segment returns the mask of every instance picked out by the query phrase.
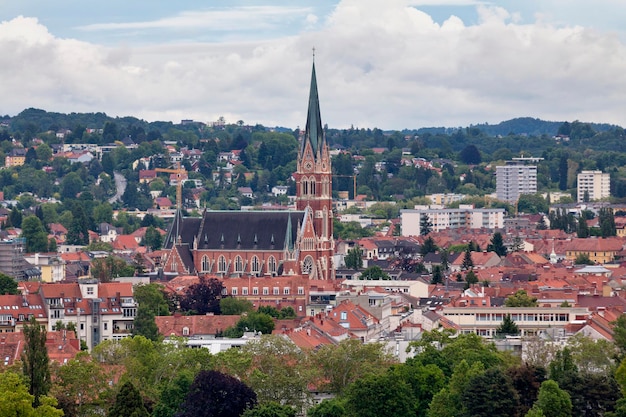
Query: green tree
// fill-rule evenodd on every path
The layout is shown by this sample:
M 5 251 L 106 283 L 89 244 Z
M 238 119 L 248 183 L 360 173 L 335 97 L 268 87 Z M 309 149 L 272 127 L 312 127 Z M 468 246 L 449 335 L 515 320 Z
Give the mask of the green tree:
M 242 415 L 246 410 L 254 407 L 257 403 L 255 391 L 239 380 L 231 376 L 215 371 L 200 371 L 196 376 L 183 403 L 181 405 L 177 417 L 237 417 Z
M 416 401 L 415 400 L 416 413 L 417 417 L 426 417 L 428 410 L 428 406 L 434 395 L 443 389 L 447 384 L 446 378 L 442 370 L 434 364 L 423 365 L 418 362 L 413 362 L 409 364 L 403 364 L 393 365 L 391 371 L 410 386 Z
M 589 228 L 587 224 L 587 220 L 583 217 L 582 216 L 578 218 L 577 238 L 586 238 L 590 236 L 590 233 Z
M 53 384 L 50 392 L 57 400 L 67 417 L 91 415 L 104 406 L 110 389 L 107 376 L 101 365 L 94 361 L 85 353 L 81 353 L 64 364 L 56 366 L 53 373 Z
M 17 282 L 11 277 L 5 274 L 0 273 L 0 295 L 15 295 L 19 294 L 17 286 Z
M 549 211 L 549 206 L 546 200 L 542 196 L 542 195 L 538 193 L 536 194 L 522 194 L 519 198 L 517 204 L 517 209 L 518 213 L 525 213 L 529 214 L 546 213 Z
M 341 394 L 349 384 L 367 375 L 386 372 L 390 364 L 394 363 L 394 358 L 386 350 L 384 345 L 378 343 L 364 344 L 358 340 L 349 339 L 341 341 L 338 345 L 326 345 L 311 353 L 311 360 L 314 368 L 319 370 L 321 374 L 321 388 L 335 394 Z
M 608 208 L 600 208 L 598 216 L 598 221 L 600 226 L 601 236 L 604 237 L 616 236 L 616 228 L 614 216 L 612 209 Z
M 263 313 L 253 312 L 242 316 L 235 325 L 234 327 L 229 328 L 224 331 L 224 337 L 239 338 L 243 336 L 245 332 L 259 332 L 263 334 L 270 334 L 274 329 L 274 322 L 271 316 Z
M 420 254 L 425 255 L 429 253 L 433 253 L 437 252 L 438 248 L 433 238 L 429 236 L 425 239 L 420 248 Z
M 462 396 L 462 400 L 466 409 L 467 415 L 474 417 L 513 417 L 518 416 L 519 397 L 507 376 L 498 368 L 492 368 L 487 370 L 484 374 L 473 377 Z
M 180 405 L 184 400 L 194 379 L 193 372 L 186 370 L 180 372 L 162 389 L 159 400 L 154 406 L 153 417 L 174 417 Z
M 226 315 L 239 315 L 243 313 L 247 313 L 253 311 L 254 307 L 252 303 L 248 300 L 240 298 L 232 297 L 225 297 L 220 300 L 220 306 L 221 314 Z
M 626 356 L 626 314 L 622 314 L 614 321 L 610 323 L 613 327 L 613 338 L 614 342 L 620 353 L 619 356 L 620 360 Z M 624 387 L 626 393 L 626 384 Z
M 481 156 L 479 151 L 475 145 L 469 144 L 460 152 L 459 156 L 462 162 L 469 165 L 473 165 L 480 164 L 482 160 Z
M 456 366 L 447 386 L 434 395 L 428 406 L 429 407 L 428 414 L 429 417 L 455 417 L 465 415 L 465 409 L 461 398 L 463 394 L 468 387 L 471 379 L 476 376 L 484 373 L 484 365 L 480 362 L 476 362 L 470 366 L 466 360 L 462 359 Z
M 518 327 L 515 322 L 511 319 L 511 315 L 507 314 L 504 318 L 501 324 L 496 330 L 496 334 L 501 336 L 512 335 L 518 335 L 520 332 Z
M 83 186 L 83 181 L 80 176 L 77 172 L 71 172 L 65 176 L 61 182 L 61 197 L 63 200 L 70 199 L 75 199 L 78 193 L 82 192 Z
M 155 322 L 155 317 L 153 313 L 146 307 L 139 305 L 137 310 L 137 314 L 133 322 L 133 326 L 132 333 L 133 336 L 140 335 L 148 339 L 153 341 L 157 341 L 161 338 L 157 326 Z
M 440 265 L 434 265 L 432 273 L 431 284 L 439 284 L 443 283 L 443 279 L 442 268 Z
M 502 234 L 499 232 L 495 232 L 492 237 L 490 243 L 487 248 L 487 251 L 491 251 L 496 253 L 500 257 L 504 257 L 507 253 L 507 249 L 504 244 Z
M 345 407 L 348 415 L 363 417 L 398 416 L 408 416 L 415 415 L 415 406 L 416 400 L 411 389 L 407 383 L 397 376 L 391 373 L 386 374 L 364 376 L 358 379 L 347 388 L 345 395 Z
M 516 293 L 506 298 L 505 303 L 505 307 L 535 307 L 538 305 L 536 297 L 530 297 L 525 290 L 517 290 Z
M 565 391 L 559 388 L 559 386 L 554 380 L 547 380 L 542 383 L 539 391 L 538 398 L 533 408 L 540 410 L 547 417 L 572 417 L 572 403 L 569 394 Z
M 368 280 L 386 280 L 390 279 L 389 275 L 385 272 L 377 265 L 373 265 L 365 269 L 362 273 L 359 279 Z
M 40 252 L 47 252 L 48 240 L 47 234 L 40 220 L 37 216 L 32 215 L 24 218 L 22 222 L 22 237 L 26 239 L 25 251 L 29 253 Z
M 471 253 L 472 252 L 469 246 L 468 247 L 464 253 L 464 256 L 463 261 L 461 266 L 462 270 L 469 270 L 473 269 L 474 266 Z
M 358 245 L 353 248 L 349 250 L 344 259 L 346 267 L 354 270 L 358 270 L 362 268 L 363 264 L 362 256 L 360 247 Z
M 519 415 L 525 415 L 533 406 L 538 396 L 539 389 L 542 383 L 546 378 L 546 370 L 542 367 L 537 367 L 526 363 L 519 365 L 510 367 L 505 370 L 512 382 L 513 386 L 519 395 L 520 399 L 520 404 Z
M 326 399 L 319 403 L 319 404 L 308 410 L 307 415 L 309 417 L 344 417 L 346 413 L 343 402 L 335 398 L 332 399 Z
M 307 362 L 306 354 L 292 342 L 282 337 L 268 334 L 263 336 L 259 339 L 251 341 L 242 347 L 242 353 L 249 356 L 252 360 L 252 365 L 245 376 L 240 377 L 256 393 L 259 404 L 279 403 L 300 410 L 308 403 L 309 395 L 308 385 L 312 378 L 312 371 Z
M 242 416 L 245 417 L 296 417 L 296 412 L 294 408 L 290 406 L 286 405 L 282 405 L 276 402 L 269 402 L 271 403 L 261 404 L 254 408 L 245 411 Z
M 153 226 L 149 226 L 146 230 L 144 237 L 142 241 L 142 244 L 148 247 L 154 251 L 161 249 L 163 241 L 163 237 L 159 231 Z
M 134 385 L 130 382 L 124 382 L 116 396 L 115 401 L 108 413 L 106 417 L 149 417 L 149 414 L 145 407 L 140 393 Z
M 420 217 L 420 235 L 425 236 L 429 234 L 432 230 L 433 225 L 428 215 L 423 213 Z
M 19 375 L 11 371 L 5 370 L 0 375 L 0 415 L 8 417 L 63 417 L 63 411 L 56 408 L 57 403 L 54 398 L 43 395 L 39 398 L 40 405 L 33 407 L 34 397 L 28 391 L 27 387 L 22 381 Z
M 77 203 L 72 205 L 72 218 L 71 223 L 68 229 L 66 240 L 68 244 L 79 245 L 87 245 L 89 242 L 88 226 L 90 222 L 81 204 Z
M 580 265 L 593 265 L 595 264 L 590 258 L 588 253 L 580 253 L 576 256 L 575 260 L 575 264 Z
M 568 180 L 568 159 L 566 155 L 564 155 L 560 158 L 559 163 L 559 188 L 562 192 L 563 191 L 567 190 Z
M 33 406 L 37 407 L 41 404 L 40 397 L 47 395 L 51 386 L 51 379 L 48 354 L 46 346 L 46 329 L 36 321 L 33 315 L 28 323 L 24 325 L 23 331 L 25 342 L 22 358 L 24 375 L 28 378 L 29 384 L 29 393 L 34 396 Z
M 150 283 L 148 284 L 139 284 L 134 286 L 133 291 L 133 295 L 139 306 L 144 307 L 155 316 L 160 316 L 169 315 L 168 304 L 163 291 L 164 287 L 160 284 L 156 283 Z

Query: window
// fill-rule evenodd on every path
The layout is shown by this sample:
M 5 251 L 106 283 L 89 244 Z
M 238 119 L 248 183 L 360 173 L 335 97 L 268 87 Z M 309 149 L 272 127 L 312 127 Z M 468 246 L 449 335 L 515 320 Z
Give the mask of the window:
M 284 287 L 283 291 L 283 295 L 289 295 L 290 293 L 290 288 L 288 287 Z
M 239 256 L 238 255 L 235 259 L 235 272 L 239 273 L 243 272 L 243 261 L 241 257 Z
M 183 327 L 182 332 L 183 336 L 188 336 L 189 334 L 189 328 L 187 327 Z
M 343 311 L 341 313 L 341 320 L 347 320 L 347 312 Z
M 269 295 L 269 288 L 267 287 L 263 287 L 263 295 Z
M 226 271 L 226 260 L 224 256 L 220 256 L 218 260 L 218 273 L 225 273 Z
M 251 272 L 254 274 L 258 274 L 260 271 L 260 265 L 259 260 L 257 256 L 253 256 L 251 263 Z
M 273 287 L 273 295 L 279 295 L 279 288 L 277 287 Z
M 233 287 L 231 290 L 231 295 L 237 295 L 238 293 L 238 289 L 237 287 Z
M 268 261 L 268 269 L 271 274 L 276 273 L 277 269 L 276 259 L 272 256 L 271 255 Z
M 252 292 L 253 295 L 258 295 L 259 293 L 259 291 L 257 287 L 253 287 Z
M 89 286 L 88 288 L 87 286 L 87 294 L 89 295 L 93 295 L 94 293 L 94 287 Z
M 108 324 L 109 323 L 105 322 L 103 323 L 103 327 L 105 331 L 108 330 Z
M 202 263 L 201 268 L 203 272 L 209 271 L 209 260 L 207 256 L 206 255 L 202 257 Z
M 304 287 L 298 287 L 297 291 L 298 295 L 304 295 Z
M 248 295 L 248 288 L 244 288 L 246 287 L 242 288 L 242 295 Z

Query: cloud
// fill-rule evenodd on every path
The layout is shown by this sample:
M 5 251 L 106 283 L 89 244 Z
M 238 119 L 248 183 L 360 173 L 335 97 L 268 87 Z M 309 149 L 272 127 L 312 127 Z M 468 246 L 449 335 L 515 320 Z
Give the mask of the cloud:
M 552 120 L 582 120 L 623 124 L 626 111 L 626 46 L 618 36 L 577 25 L 553 25 L 545 20 L 521 23 L 514 8 L 476 5 L 480 20 L 472 25 L 453 15 L 440 24 L 405 0 L 343 0 L 326 16 L 317 16 L 317 23 L 309 10 L 285 12 L 302 23 L 300 32 L 274 39 L 213 43 L 187 42 L 109 47 L 53 36 L 37 19 L 20 17 L 0 24 L 0 77 L 3 81 L 3 100 L 0 113 L 13 115 L 30 106 L 58 112 L 103 112 L 115 116 L 135 116 L 151 121 L 192 119 L 207 122 L 223 116 L 228 120 L 293 127 L 305 125 L 312 47 L 316 48 L 316 64 L 323 122 L 332 127 L 416 128 L 426 126 L 464 126 L 471 123 L 497 122 L 522 115 Z M 199 15 L 191 13 L 160 21 L 166 28 L 193 22 Z M 128 26 L 123 30 L 142 30 Z
M 223 8 L 212 8 L 200 11 L 186 11 L 171 17 L 148 21 L 142 21 L 118 23 L 102 23 L 79 26 L 78 29 L 86 31 L 97 31 L 144 30 L 148 29 L 173 30 L 206 29 L 214 31 L 232 31 L 233 29 L 251 31 L 262 30 L 278 26 L 286 20 L 295 19 L 309 19 L 312 9 L 307 7 L 250 6 Z

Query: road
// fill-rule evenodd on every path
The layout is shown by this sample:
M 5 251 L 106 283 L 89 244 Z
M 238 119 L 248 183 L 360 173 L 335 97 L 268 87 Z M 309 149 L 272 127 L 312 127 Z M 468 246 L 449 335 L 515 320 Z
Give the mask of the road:
M 127 185 L 127 181 L 123 175 L 115 170 L 114 177 L 116 189 L 116 194 L 109 199 L 109 203 L 113 204 L 117 201 L 121 201 L 121 197 L 125 191 Z

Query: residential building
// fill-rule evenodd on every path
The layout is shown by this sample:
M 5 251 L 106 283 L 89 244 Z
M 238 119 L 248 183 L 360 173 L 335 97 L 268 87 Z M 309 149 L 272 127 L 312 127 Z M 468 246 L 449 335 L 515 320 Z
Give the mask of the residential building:
M 439 193 L 435 194 L 427 195 L 426 198 L 430 199 L 431 203 L 435 205 L 441 205 L 445 206 L 450 204 L 456 202 L 462 201 L 467 196 L 463 194 L 447 193 Z
M 585 321 L 589 313 L 586 308 L 574 307 L 529 307 L 499 308 L 475 306 L 468 307 L 444 307 L 441 313 L 445 319 L 449 320 L 457 326 L 461 333 L 475 333 L 481 336 L 488 337 L 496 337 L 496 331 L 502 324 L 505 316 L 509 315 L 518 327 L 522 336 L 534 336 L 550 331 L 561 330 L 564 334 L 566 326 Z
M 517 161 L 507 161 L 506 165 L 496 167 L 496 195 L 499 200 L 511 203 L 516 203 L 522 194 L 533 194 L 537 192 L 537 165 L 525 165 Z
M 7 167 L 20 166 L 24 165 L 25 161 L 26 151 L 24 148 L 14 148 L 6 155 L 5 160 L 5 166 Z
M 442 206 L 430 205 L 432 206 L 415 206 L 415 209 L 400 210 L 401 224 L 401 232 L 402 236 L 416 236 L 421 235 L 421 227 L 425 218 L 427 218 L 431 225 L 431 230 L 436 232 L 448 229 L 478 229 L 482 228 L 495 229 L 503 228 L 504 222 L 504 209 L 500 208 L 481 209 L 477 209 L 472 205 L 460 205 L 458 209 L 446 208 Z
M 578 203 L 605 199 L 610 196 L 610 174 L 598 170 L 596 171 L 583 171 L 577 175 L 577 199 Z

